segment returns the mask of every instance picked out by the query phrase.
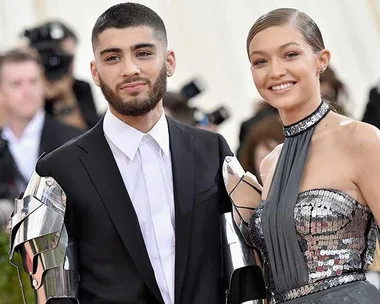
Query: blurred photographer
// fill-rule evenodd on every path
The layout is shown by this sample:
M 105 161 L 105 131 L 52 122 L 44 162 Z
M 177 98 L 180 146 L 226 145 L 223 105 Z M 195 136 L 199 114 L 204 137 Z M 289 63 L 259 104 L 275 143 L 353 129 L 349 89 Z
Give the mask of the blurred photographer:
M 172 92 L 166 92 L 163 98 L 163 105 L 166 115 L 177 121 L 181 122 L 185 124 L 193 126 L 195 125 L 194 116 L 194 109 L 190 108 L 187 103 L 185 97 L 178 93 Z
M 227 119 L 229 118 L 229 114 L 226 108 L 222 106 L 210 113 L 206 113 L 198 108 L 189 106 L 189 100 L 201 93 L 204 89 L 199 80 L 193 80 L 182 87 L 180 92 L 167 92 L 163 98 L 163 104 L 166 115 L 182 123 L 200 128 L 214 132 L 217 132 L 217 127 Z
M 29 40 L 29 45 L 38 51 L 42 59 L 45 70 L 45 97 L 46 101 L 45 108 L 46 112 L 52 115 L 63 122 L 81 129 L 88 129 L 94 126 L 99 119 L 89 83 L 74 78 L 73 73 L 73 63 L 78 41 L 77 37 L 74 32 L 61 22 L 54 21 L 45 23 L 40 26 L 25 31 L 24 36 Z

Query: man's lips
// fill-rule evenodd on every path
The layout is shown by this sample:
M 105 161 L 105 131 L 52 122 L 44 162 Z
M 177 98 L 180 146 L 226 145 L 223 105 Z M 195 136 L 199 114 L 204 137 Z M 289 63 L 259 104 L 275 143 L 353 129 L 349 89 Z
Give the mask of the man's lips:
M 120 89 L 121 91 L 132 92 L 138 91 L 142 89 L 146 84 L 146 82 L 131 82 L 133 83 L 128 83 L 121 86 Z

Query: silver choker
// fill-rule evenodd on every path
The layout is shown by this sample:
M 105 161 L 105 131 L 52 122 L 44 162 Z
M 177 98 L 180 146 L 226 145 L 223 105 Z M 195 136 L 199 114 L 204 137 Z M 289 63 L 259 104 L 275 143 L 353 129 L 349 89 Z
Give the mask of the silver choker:
M 327 114 L 330 110 L 330 107 L 328 103 L 324 101 L 322 101 L 320 105 L 318 107 L 313 113 L 301 120 L 291 125 L 285 126 L 283 128 L 284 135 L 287 137 L 292 137 L 302 133 L 318 124 Z

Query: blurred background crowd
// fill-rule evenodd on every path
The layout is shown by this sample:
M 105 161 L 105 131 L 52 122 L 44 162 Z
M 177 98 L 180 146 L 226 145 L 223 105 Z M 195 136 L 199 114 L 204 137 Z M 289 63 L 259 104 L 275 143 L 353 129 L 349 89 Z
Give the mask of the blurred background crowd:
M 348 116 L 380 127 L 380 0 L 347 1 L 315 0 L 274 0 L 270 1 L 246 0 L 148 0 L 138 2 L 149 6 L 159 13 L 166 24 L 169 38 L 169 45 L 177 54 L 177 72 L 169 81 L 164 103 L 166 114 L 181 122 L 223 134 L 245 168 L 259 177 L 259 166 L 261 161 L 273 148 L 284 140 L 281 123 L 277 111 L 261 100 L 252 83 L 245 47 L 245 41 L 248 30 L 256 18 L 265 12 L 278 7 L 294 7 L 307 13 L 316 21 L 324 35 L 325 43 L 332 53 L 332 65 L 320 76 L 322 97 L 332 102 L 338 111 Z M 5 226 L 12 208 L 12 201 L 24 188 L 34 169 L 34 164 L 42 152 L 49 152 L 94 126 L 105 112 L 107 104 L 98 88 L 92 84 L 89 63 L 93 58 L 90 39 L 91 30 L 97 16 L 110 6 L 120 1 L 106 1 L 0 0 L 0 225 Z

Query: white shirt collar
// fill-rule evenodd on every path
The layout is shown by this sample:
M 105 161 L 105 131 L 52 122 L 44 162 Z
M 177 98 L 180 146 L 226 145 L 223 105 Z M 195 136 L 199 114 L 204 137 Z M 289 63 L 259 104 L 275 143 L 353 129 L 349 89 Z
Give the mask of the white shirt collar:
M 133 160 L 139 147 L 142 137 L 146 134 L 130 126 L 119 119 L 108 109 L 106 112 L 103 123 L 103 130 L 108 139 L 131 160 Z M 164 111 L 157 122 L 147 134 L 151 135 L 158 144 L 167 157 L 170 155 L 169 133 L 167 120 Z
M 32 137 L 38 138 L 41 136 L 43 127 L 44 126 L 45 116 L 45 111 L 43 110 L 39 110 L 32 119 L 27 125 L 22 134 L 21 138 Z M 15 135 L 11 128 L 6 124 L 5 125 L 2 134 L 3 139 L 10 141 L 16 141 L 18 140 Z

